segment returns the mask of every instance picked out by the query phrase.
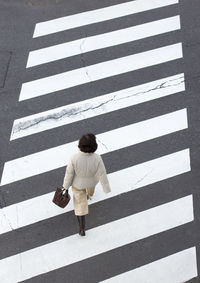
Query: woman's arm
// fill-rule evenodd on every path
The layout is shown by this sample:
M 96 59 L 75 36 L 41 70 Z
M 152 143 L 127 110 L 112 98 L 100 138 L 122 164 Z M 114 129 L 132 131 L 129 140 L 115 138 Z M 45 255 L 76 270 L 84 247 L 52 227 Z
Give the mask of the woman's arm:
M 98 168 L 98 172 L 99 180 L 105 193 L 107 193 L 111 192 L 111 190 L 107 175 L 105 166 L 103 161 L 100 155 L 100 160 Z
M 68 190 L 69 188 L 72 184 L 73 178 L 75 173 L 72 161 L 70 158 L 68 165 L 67 165 L 64 179 L 63 183 L 63 187 Z

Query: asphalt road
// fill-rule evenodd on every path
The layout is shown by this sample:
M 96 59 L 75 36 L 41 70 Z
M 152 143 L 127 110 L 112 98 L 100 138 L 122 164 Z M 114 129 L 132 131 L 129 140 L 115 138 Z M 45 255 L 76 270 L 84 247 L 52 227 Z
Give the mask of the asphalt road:
M 200 113 L 199 109 L 200 105 L 200 2 L 196 0 L 181 0 L 177 3 L 160 7 L 142 10 L 142 0 L 134 13 L 119 9 L 120 16 L 116 17 L 114 9 L 109 11 L 107 20 L 98 20 L 99 12 L 90 18 L 88 14 L 84 25 L 76 19 L 70 19 L 63 27 L 56 21 L 49 30 L 38 26 L 38 34 L 33 37 L 36 24 L 47 21 L 128 2 L 117 0 L 89 1 L 73 0 L 8 0 L 0 1 L 0 173 L 2 177 L 0 191 L 0 282 L 50 282 L 84 283 L 100 282 L 112 277 L 114 282 L 183 282 L 199 282 L 200 266 Z M 87 235 L 84 239 L 77 235 L 77 223 L 71 206 L 65 210 L 60 210 L 49 204 L 55 187 L 62 184 L 65 170 L 72 148 L 76 149 L 76 142 L 84 132 L 92 132 L 98 136 L 99 152 L 103 157 L 111 183 L 113 196 L 106 198 L 99 185 L 96 195 L 90 205 L 90 214 L 86 217 Z M 173 23 L 158 24 L 154 27 L 147 26 L 145 34 L 143 25 L 134 35 L 136 39 L 128 41 L 126 35 L 118 34 L 115 38 L 118 43 L 114 44 L 113 31 L 117 31 L 173 17 Z M 27 67 L 27 62 L 31 56 L 31 51 L 75 41 L 74 45 L 65 46 L 73 55 L 62 55 L 63 50 L 53 52 L 55 59 L 44 50 L 43 55 L 37 54 L 33 58 L 34 66 Z M 113 95 L 132 87 L 133 98 L 113 103 Z M 124 277 L 115 277 L 128 271 L 132 271 L 126 281 Z M 175 28 L 177 14 L 180 16 L 181 28 Z M 106 94 L 112 94 L 109 98 L 105 95 L 105 101 L 99 100 Z M 87 38 L 88 45 L 78 40 Z M 107 40 L 111 39 L 107 46 L 105 36 L 109 32 Z M 169 31 L 162 32 L 163 28 L 169 26 Z M 152 272 L 153 261 L 157 272 Z M 130 56 L 122 62 L 117 59 Z M 166 259 L 168 265 L 163 265 L 162 259 Z M 166 88 L 170 92 L 164 95 Z M 95 36 L 94 40 L 90 42 L 90 38 Z M 45 113 L 49 110 L 55 111 L 50 113 Z M 146 93 L 156 97 L 151 98 Z M 70 27 L 71 22 L 75 25 Z

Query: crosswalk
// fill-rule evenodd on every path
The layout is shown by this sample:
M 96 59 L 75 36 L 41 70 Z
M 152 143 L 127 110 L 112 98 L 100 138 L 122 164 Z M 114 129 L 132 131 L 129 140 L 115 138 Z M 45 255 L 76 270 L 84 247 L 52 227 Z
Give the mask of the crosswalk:
M 169 77 L 126 89 L 89 99 L 53 109 L 43 112 L 18 119 L 14 121 L 13 127 L 11 135 L 11 140 L 26 136 L 43 131 L 78 121 L 114 111 L 138 104 L 184 91 L 185 90 L 184 81 L 184 74 L 180 74 Z
M 30 67 L 46 63 L 76 55 L 100 49 L 117 45 L 141 39 L 176 30 L 180 29 L 180 17 L 178 16 L 168 18 L 128 28 L 107 33 L 85 38 L 61 44 L 37 50 L 30 52 L 27 64 L 27 67 Z
M 24 83 L 22 87 L 19 100 L 20 101 L 36 97 L 69 88 L 73 87 L 94 81 L 118 75 L 136 70 L 158 64 L 181 58 L 182 56 L 182 47 L 181 43 L 177 43 L 169 46 L 162 47 L 152 50 L 112 60 L 81 68 L 47 77 Z
M 186 109 L 182 109 L 175 112 L 167 114 L 144 121 L 126 126 L 122 128 L 118 128 L 111 131 L 102 133 L 97 135 L 97 139 L 104 142 L 99 146 L 98 153 L 103 154 L 114 151 L 152 139 L 178 131 L 188 128 L 187 121 L 187 113 Z M 4 166 L 4 170 L 1 183 L 3 185 L 49 171 L 66 165 L 66 156 L 76 152 L 77 141 L 52 148 L 13 160 L 6 162 Z M 62 155 L 64 151 L 67 155 Z M 116 144 L 115 140 L 119 142 Z
M 116 283 L 125 282 L 123 283 L 135 282 L 146 283 L 144 282 L 152 283 L 161 281 L 166 283 L 175 282 L 184 282 L 188 279 L 192 278 L 196 272 L 195 268 L 196 264 L 196 257 L 195 248 L 191 248 L 180 252 L 176 254 L 171 255 L 165 258 L 146 265 L 133 270 L 100 282 L 104 283 Z
M 40 78 L 23 82 L 19 98 L 19 103 L 26 101 L 27 105 L 33 100 L 49 100 L 53 96 L 58 97 L 66 91 L 66 95 L 73 89 L 79 90 L 82 85 L 88 86 L 92 83 L 109 83 L 113 77 L 117 78 L 136 73 L 143 69 L 157 67 L 157 79 L 147 79 L 142 83 L 111 91 L 85 99 L 15 119 L 10 137 L 10 143 L 21 142 L 26 150 L 27 139 L 44 133 L 73 125 L 82 131 L 78 122 L 84 122 L 86 126 L 89 119 L 107 116 L 129 109 L 134 113 L 135 106 L 143 107 L 143 103 L 153 103 L 160 99 L 169 99 L 180 94 L 185 95 L 185 79 L 184 70 L 176 73 L 172 69 L 170 75 L 161 74 L 158 69 L 165 64 L 175 64 L 183 59 L 182 44 L 176 37 L 174 42 L 163 46 L 162 42 L 155 48 L 108 60 L 101 57 L 101 61 L 79 67 L 46 77 L 44 72 Z M 90 259 L 104 258 L 107 254 L 138 242 L 148 241 L 152 237 L 158 237 L 162 234 L 192 223 L 194 219 L 193 194 L 181 196 L 177 194 L 176 198 L 162 202 L 158 201 L 156 206 L 142 209 L 138 212 L 128 214 L 116 219 L 108 218 L 101 224 L 87 230 L 87 236 L 82 238 L 75 232 L 65 237 L 59 235 L 56 239 L 40 240 L 29 247 L 13 250 L 4 257 L 1 253 L 0 264 L 0 282 L 10 283 L 26 281 L 34 282 L 51 282 L 51 272 L 60 272 L 71 267 L 73 282 L 87 282 L 77 277 L 75 265 L 82 265 Z M 33 152 L 5 161 L 0 186 L 20 185 L 28 179 L 29 189 L 36 191 L 33 197 L 22 199 L 0 209 L 0 236 L 7 236 L 14 239 L 17 231 L 30 230 L 39 223 L 44 224 L 63 215 L 73 213 L 73 201 L 63 210 L 53 204 L 52 199 L 55 187 L 50 187 L 48 194 L 42 187 L 48 172 L 54 175 L 55 169 L 62 173 L 72 153 L 77 151 L 78 139 L 54 146 L 48 144 L 48 140 L 44 140 L 46 148 L 41 150 L 35 150 L 33 143 Z M 181 31 L 180 15 L 177 14 L 120 29 L 99 33 L 94 30 L 94 35 L 63 43 L 57 42 L 53 45 L 29 52 L 26 69 L 31 73 L 31 69 L 76 56 L 80 56 L 101 51 L 112 50 L 112 47 L 122 47 L 127 44 L 140 42 L 173 33 Z M 137 190 L 141 195 L 145 194 L 143 188 L 179 176 L 183 176 L 191 171 L 190 149 L 187 145 L 176 151 L 168 149 L 168 154 L 158 152 L 157 157 L 137 164 L 132 160 L 120 167 L 119 157 L 119 169 L 107 173 L 113 191 L 109 194 L 104 194 L 98 183 L 95 194 L 90 204 L 94 208 L 109 201 L 114 208 L 117 199 L 126 196 Z M 147 112 L 143 121 L 136 121 L 105 131 L 102 124 L 101 132 L 96 133 L 98 148 L 97 152 L 104 157 L 116 158 L 120 151 L 136 152 L 139 144 L 145 148 L 150 141 L 158 141 L 163 138 L 188 131 L 187 107 L 180 107 L 150 118 Z M 102 272 L 93 282 L 120 282 L 158 283 L 162 281 L 168 283 L 181 283 L 197 277 L 196 247 L 194 245 L 180 250 L 175 250 L 170 254 L 160 254 L 159 258 L 152 256 L 151 262 L 142 264 L 136 268 L 124 269 L 121 273 L 116 265 L 111 271 L 105 264 L 106 273 Z M 111 20 L 125 21 L 126 17 L 148 13 L 169 7 L 178 7 L 179 0 L 135 0 L 123 3 L 91 10 L 36 24 L 33 37 L 42 40 L 51 35 L 63 31 L 83 28 L 104 22 L 108 25 Z M 30 187 L 31 182 L 38 176 L 41 181 L 41 189 Z M 138 262 L 133 253 L 130 261 Z M 50 276 L 47 281 L 42 276 Z
M 98 202 L 119 195 L 142 187 L 174 176 L 188 172 L 191 170 L 190 165 L 189 149 L 185 149 L 185 150 L 173 153 L 169 155 L 160 157 L 156 159 L 144 162 L 109 174 L 109 181 L 115 184 L 115 190 L 106 195 L 101 191 L 99 183 L 92 203 Z M 15 229 L 32 224 L 37 222 L 63 213 L 62 211 L 51 203 L 53 196 L 53 192 L 15 204 L 8 206 L 4 210 L 9 219 L 9 223 L 5 221 L 3 212 L 1 213 L 0 218 L 2 224 L 0 234 L 4 233 L 12 230 L 11 227 Z M 71 201 L 65 210 L 65 212 L 73 210 L 73 205 Z M 37 211 L 37 214 L 33 214 L 32 211 Z M 43 205 L 45 202 L 45 210 Z M 19 213 L 16 215 L 16 210 Z
M 46 35 L 66 30 L 83 26 L 113 19 L 150 10 L 178 3 L 178 0 L 166 0 L 161 2 L 158 0 L 153 0 L 148 2 L 146 1 L 141 0 L 137 1 L 132 1 L 104 8 L 91 11 L 83 12 L 82 13 L 53 20 L 36 24 L 36 25 L 33 37 L 37 37 Z
M 74 235 L 46 245 L 24 252 L 19 255 L 15 255 L 5 259 L 0 262 L 1 270 L 6 270 L 6 266 L 9 265 L 10 272 L 8 276 L 11 280 L 16 279 L 21 281 L 45 272 L 47 271 L 46 265 L 51 266 L 51 270 L 56 269 L 99 254 L 133 242 L 149 236 L 175 227 L 178 225 L 182 225 L 190 221 L 193 221 L 193 215 L 192 196 L 187 196 L 187 197 L 144 211 L 92 229 L 88 231 L 89 237 L 84 241 L 79 239 L 79 235 Z M 25 273 L 22 274 L 16 263 L 19 259 L 19 257 Z M 101 238 L 96 237 L 95 234 L 102 234 Z M 120 226 L 120 230 L 116 228 Z M 129 228 L 133 226 L 133 230 Z M 44 266 L 44 259 L 46 263 Z M 171 215 L 169 218 L 169 212 Z

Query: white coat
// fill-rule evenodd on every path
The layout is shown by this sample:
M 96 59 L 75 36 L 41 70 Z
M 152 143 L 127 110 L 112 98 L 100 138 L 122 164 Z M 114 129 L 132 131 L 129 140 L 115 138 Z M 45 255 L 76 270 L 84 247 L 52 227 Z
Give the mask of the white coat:
M 68 190 L 70 186 L 72 186 L 78 189 L 82 189 L 95 187 L 99 180 L 105 193 L 109 193 L 111 190 L 109 182 L 107 176 L 105 167 L 102 159 L 100 155 L 96 153 L 86 153 L 79 150 L 79 152 L 71 156 L 71 157 L 66 168 L 66 171 L 63 183 L 63 187 Z

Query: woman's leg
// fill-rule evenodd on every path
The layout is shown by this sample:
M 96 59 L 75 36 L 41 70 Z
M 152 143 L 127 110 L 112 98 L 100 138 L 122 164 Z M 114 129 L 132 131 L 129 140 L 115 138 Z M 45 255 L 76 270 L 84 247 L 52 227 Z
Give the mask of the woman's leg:
M 78 221 L 80 230 L 79 229 L 79 233 L 81 236 L 85 236 L 85 215 L 80 215 L 82 216 L 77 216 Z
M 77 189 L 73 187 L 72 186 L 73 197 L 74 209 L 75 215 L 79 216 L 88 214 L 89 210 L 88 207 L 88 203 L 86 193 L 86 189 Z
M 87 195 L 87 199 L 90 199 L 90 201 L 94 193 L 95 187 L 90 187 L 92 188 L 87 188 L 86 191 Z
M 82 189 L 80 190 L 73 187 L 72 188 L 73 193 L 74 211 L 76 216 L 79 224 L 79 233 L 81 236 L 85 236 L 85 215 L 88 214 L 88 205 L 86 193 L 86 189 Z

